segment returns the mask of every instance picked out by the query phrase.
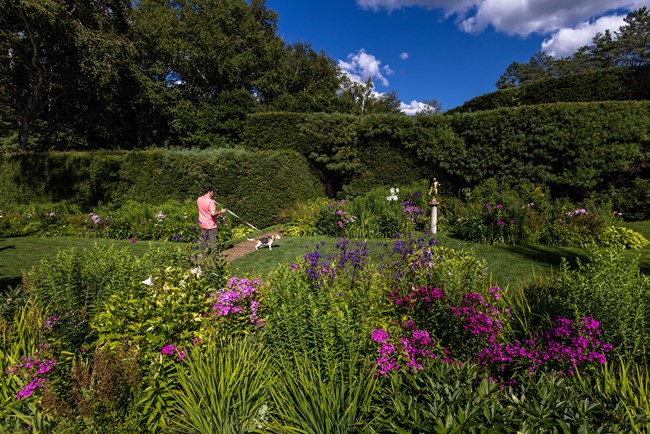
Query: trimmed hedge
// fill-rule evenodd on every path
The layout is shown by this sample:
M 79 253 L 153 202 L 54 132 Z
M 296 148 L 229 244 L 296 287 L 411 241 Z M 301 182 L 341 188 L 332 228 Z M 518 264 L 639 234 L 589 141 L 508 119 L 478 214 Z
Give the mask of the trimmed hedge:
M 516 88 L 505 89 L 482 95 L 465 102 L 462 106 L 452 109 L 449 113 L 473 112 L 513 106 L 542 104 L 557 102 L 573 102 L 643 100 L 650 99 L 650 65 L 641 67 L 619 67 L 571 75 L 565 77 L 544 79 L 529 83 Z
M 155 149 L 157 150 L 122 152 L 66 152 L 15 154 L 0 155 L 0 207 L 6 207 L 14 203 L 28 203 L 34 201 L 70 201 L 88 210 L 99 204 L 116 204 L 129 199 L 151 204 L 159 204 L 171 199 L 182 200 L 199 196 L 202 186 L 209 183 L 215 186 L 216 200 L 225 204 L 240 216 L 258 227 L 276 224 L 279 211 L 301 201 L 325 195 L 320 181 L 303 157 L 291 151 L 249 151 L 229 149 L 194 151 Z
M 611 101 L 587 103 L 559 103 L 505 108 L 487 111 L 440 116 L 418 116 L 374 115 L 361 117 L 319 114 L 267 113 L 250 115 L 245 134 L 249 141 L 244 145 L 259 149 L 291 149 L 302 153 L 321 174 L 329 192 L 343 192 L 355 196 L 377 186 L 406 185 L 418 179 L 436 176 L 452 194 L 456 189 L 475 185 L 488 178 L 509 181 L 524 180 L 549 186 L 555 195 L 581 200 L 588 194 L 613 188 L 625 188 L 637 177 L 645 180 L 644 169 L 650 161 L 647 156 L 650 145 L 650 101 Z M 282 134 L 269 125 L 281 126 Z
M 647 150 L 650 143 L 650 102 L 637 102 L 563 103 L 502 109 L 452 116 L 451 127 L 461 138 L 463 142 L 447 152 L 454 158 L 442 157 L 441 164 L 451 176 L 461 177 L 471 185 L 491 177 L 513 181 L 524 179 L 549 185 L 554 196 L 581 198 L 593 191 L 601 190 L 609 183 L 615 183 L 619 177 L 629 177 L 637 166 L 647 159 Z

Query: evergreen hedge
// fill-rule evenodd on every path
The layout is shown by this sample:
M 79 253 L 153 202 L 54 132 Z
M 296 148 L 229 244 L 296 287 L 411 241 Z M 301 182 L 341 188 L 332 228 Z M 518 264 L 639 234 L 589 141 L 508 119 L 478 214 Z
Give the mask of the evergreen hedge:
M 127 199 L 152 204 L 159 204 L 171 199 L 182 200 L 199 196 L 204 183 L 214 185 L 216 199 L 259 228 L 275 224 L 280 210 L 290 207 L 297 201 L 324 195 L 322 184 L 303 156 L 291 151 L 249 151 L 233 149 L 203 150 L 171 150 L 156 149 L 144 151 L 114 152 L 66 152 L 11 154 L 0 155 L 0 207 L 7 207 L 15 203 L 27 203 L 35 201 L 70 201 L 88 210 L 99 204 L 119 204 Z
M 640 67 L 619 67 L 570 75 L 563 77 L 542 79 L 514 88 L 503 89 L 476 97 L 466 102 L 461 106 L 451 110 L 450 113 L 473 112 L 513 106 L 542 104 L 557 102 L 573 102 L 641 100 L 650 99 L 650 65 Z
M 249 140 L 243 145 L 259 149 L 291 149 L 302 153 L 320 173 L 329 193 L 345 192 L 349 195 L 361 194 L 376 186 L 404 185 L 421 178 L 437 177 L 454 194 L 458 188 L 474 186 L 488 178 L 509 181 L 523 180 L 549 185 L 554 194 L 579 200 L 591 193 L 615 188 L 622 189 L 647 178 L 648 152 L 650 145 L 650 101 L 609 101 L 585 103 L 558 103 L 504 108 L 479 112 L 432 116 L 373 115 L 361 117 L 319 114 L 269 113 L 250 115 L 244 136 Z

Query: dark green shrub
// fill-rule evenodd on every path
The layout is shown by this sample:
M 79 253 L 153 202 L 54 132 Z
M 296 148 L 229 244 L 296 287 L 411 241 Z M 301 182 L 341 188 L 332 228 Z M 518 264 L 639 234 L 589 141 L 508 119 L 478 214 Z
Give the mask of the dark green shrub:
M 617 67 L 564 76 L 559 78 L 551 78 L 539 80 L 525 84 L 517 88 L 505 89 L 479 96 L 464 103 L 461 107 L 451 110 L 452 113 L 471 112 L 494 109 L 504 107 L 561 102 L 577 102 L 602 101 L 645 100 L 650 98 L 650 67 Z
M 596 386 L 603 379 L 597 374 L 592 377 L 583 377 L 581 382 L 555 375 L 535 377 L 522 376 L 517 379 L 516 385 L 503 387 L 482 375 L 478 366 L 470 364 L 448 364 L 438 361 L 426 363 L 423 370 L 410 373 L 393 374 L 379 381 L 379 389 L 367 414 L 369 432 L 377 433 L 392 432 L 438 432 L 442 433 L 491 432 L 509 433 L 528 432 L 544 433 L 561 432 L 617 432 L 625 430 L 632 432 L 643 432 L 643 428 L 648 422 L 646 398 L 637 399 L 620 390 L 624 384 L 635 390 L 630 394 L 641 398 L 647 389 L 647 385 L 629 384 L 626 375 L 608 377 L 609 387 Z

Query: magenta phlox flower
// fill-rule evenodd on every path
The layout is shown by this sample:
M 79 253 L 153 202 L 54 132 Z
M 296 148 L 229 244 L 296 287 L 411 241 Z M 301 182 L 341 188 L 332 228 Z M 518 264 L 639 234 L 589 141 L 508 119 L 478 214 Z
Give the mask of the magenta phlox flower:
M 477 354 L 475 361 L 483 366 L 491 366 L 497 369 L 505 370 L 513 364 L 527 367 L 531 375 L 540 368 L 547 366 L 551 367 L 553 371 L 561 375 L 573 375 L 576 368 L 589 363 L 603 364 L 607 362 L 605 353 L 609 352 L 612 348 L 611 344 L 602 343 L 596 338 L 600 333 L 598 321 L 586 316 L 574 322 L 566 318 L 557 318 L 551 326 L 539 337 L 529 339 L 522 341 L 516 340 L 506 344 L 493 343 Z
M 246 278 L 240 278 L 232 277 L 228 282 L 225 288 L 224 287 L 212 294 L 214 315 L 218 317 L 241 314 L 239 313 L 249 312 L 249 318 L 251 323 L 259 326 L 264 325 L 259 316 L 258 286 L 262 283 L 258 278 L 250 280 Z
M 161 349 L 161 353 L 167 355 L 172 355 L 176 352 L 177 348 L 176 346 L 172 344 L 170 344 L 163 346 L 163 348 Z
M 160 352 L 165 355 L 176 355 L 177 357 L 177 361 L 179 362 L 183 360 L 186 356 L 188 351 L 184 350 L 183 350 L 176 346 L 172 344 L 164 345 Z
M 47 376 L 56 365 L 56 361 L 45 357 L 45 355 L 41 353 L 41 349 L 47 349 L 50 347 L 44 344 L 39 344 L 39 349 L 36 350 L 32 356 L 21 356 L 21 363 L 14 366 L 10 366 L 4 371 L 5 375 L 20 375 L 29 378 L 29 383 L 18 391 L 16 399 L 21 400 L 30 396 L 36 391 L 44 386 L 48 380 Z
M 500 310 L 485 300 L 479 293 L 472 292 L 464 294 L 461 306 L 451 306 L 450 309 L 453 315 L 462 319 L 463 329 L 473 335 L 484 339 L 489 343 L 494 343 L 497 335 L 501 334 L 503 328 L 503 324 L 499 318 L 502 314 Z M 494 287 L 495 299 L 498 292 Z
M 381 343 L 385 343 L 389 341 L 390 339 L 390 333 L 382 329 L 374 329 L 372 332 L 372 339 L 374 342 Z

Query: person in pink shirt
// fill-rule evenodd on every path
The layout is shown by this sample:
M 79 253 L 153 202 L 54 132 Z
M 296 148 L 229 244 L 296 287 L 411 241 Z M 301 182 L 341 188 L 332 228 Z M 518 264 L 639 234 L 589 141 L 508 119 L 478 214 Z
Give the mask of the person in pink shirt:
M 204 254 L 208 249 L 212 249 L 216 245 L 217 227 L 216 217 L 227 212 L 227 209 L 223 208 L 221 210 L 217 210 L 216 203 L 213 199 L 213 188 L 210 184 L 203 188 L 203 195 L 197 199 L 197 203 L 199 218 L 199 225 L 201 229 L 201 250 Z

